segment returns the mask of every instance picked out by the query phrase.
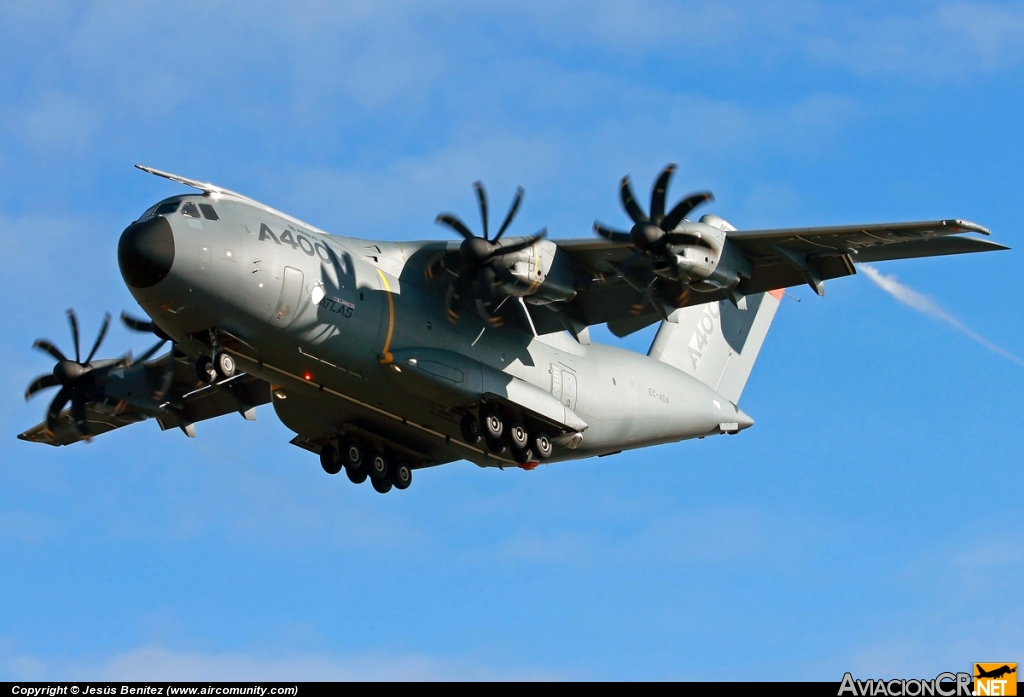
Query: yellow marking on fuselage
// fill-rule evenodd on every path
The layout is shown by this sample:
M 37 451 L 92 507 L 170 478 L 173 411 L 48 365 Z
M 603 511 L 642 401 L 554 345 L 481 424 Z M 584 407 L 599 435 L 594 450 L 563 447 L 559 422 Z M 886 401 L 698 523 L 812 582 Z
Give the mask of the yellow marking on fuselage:
M 393 335 L 395 314 L 394 309 L 394 304 L 390 287 L 385 275 L 380 269 L 376 269 L 382 281 L 387 297 L 389 313 L 388 329 L 382 352 L 382 356 L 379 361 L 385 365 L 393 362 L 393 356 L 389 350 Z

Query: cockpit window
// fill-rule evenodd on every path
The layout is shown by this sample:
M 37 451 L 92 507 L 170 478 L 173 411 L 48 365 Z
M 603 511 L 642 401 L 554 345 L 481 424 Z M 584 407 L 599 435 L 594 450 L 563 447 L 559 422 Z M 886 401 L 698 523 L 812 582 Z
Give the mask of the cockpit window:
M 188 201 L 182 208 L 181 212 L 183 216 L 194 218 L 199 218 L 200 216 L 199 212 L 194 203 Z
M 156 209 L 154 215 L 165 215 L 173 213 L 177 210 L 179 203 L 178 201 L 171 201 L 159 205 Z
M 219 217 L 212 205 L 200 203 L 199 207 L 202 212 L 204 217 L 209 220 L 215 221 L 219 219 Z

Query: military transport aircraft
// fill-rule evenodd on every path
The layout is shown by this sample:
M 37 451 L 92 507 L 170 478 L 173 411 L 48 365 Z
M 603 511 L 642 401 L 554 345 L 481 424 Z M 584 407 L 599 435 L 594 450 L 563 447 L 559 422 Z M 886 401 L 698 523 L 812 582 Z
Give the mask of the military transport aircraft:
M 290 442 L 318 455 L 324 470 L 360 483 L 369 478 L 378 492 L 409 487 L 413 470 L 465 459 L 481 466 L 524 467 L 739 431 L 754 423 L 737 405 L 785 288 L 806 283 L 823 296 L 825 280 L 853 275 L 856 263 L 1007 249 L 968 233 L 990 234 L 981 226 L 962 220 L 742 231 L 712 213 L 692 222 L 686 217 L 712 194 L 690 194 L 666 212 L 666 190 L 676 167 L 669 165 L 657 177 L 647 212 L 636 200 L 628 176 L 620 184 L 620 199 L 633 225 L 627 233 L 595 223 L 593 238 L 549 240 L 544 231 L 528 236 L 506 236 L 524 195 L 520 188 L 496 234 L 490 234 L 487 196 L 481 183 L 475 185 L 481 220 L 478 234 L 452 213 L 436 218 L 462 238 L 453 241 L 391 242 L 334 236 L 231 190 L 146 167 L 138 168 L 198 190 L 157 202 L 122 232 L 117 251 L 121 275 L 149 320 L 121 314 L 129 329 L 154 334 L 159 342 L 138 358 L 95 359 L 111 319 L 108 315 L 83 361 L 76 315 L 69 310 L 74 360 L 43 338 L 34 344 L 58 362 L 53 370 L 30 383 L 25 398 L 45 388 L 59 387 L 43 422 L 18 437 L 55 446 L 72 444 L 147 418 L 194 436 L 194 423 L 233 412 L 254 420 L 255 408 L 270 401 L 283 423 L 298 435 Z M 588 327 L 604 323 L 620 338 L 659 321 L 660 326 L 647 356 L 590 341 Z

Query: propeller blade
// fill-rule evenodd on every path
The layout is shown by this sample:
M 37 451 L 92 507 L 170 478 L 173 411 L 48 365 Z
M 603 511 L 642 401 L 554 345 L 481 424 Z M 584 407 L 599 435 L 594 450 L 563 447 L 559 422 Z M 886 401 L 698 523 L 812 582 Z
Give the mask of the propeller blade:
M 627 213 L 635 223 L 639 223 L 648 222 L 648 219 L 636 201 L 631 188 L 629 175 L 627 175 L 621 180 L 620 187 L 620 197 L 623 205 Z
M 664 208 L 666 191 L 670 180 L 676 169 L 676 164 L 669 164 L 661 173 L 656 181 L 652 194 L 650 213 L 651 222 L 658 224 L 664 217 L 665 212 Z
M 142 320 L 132 317 L 124 311 L 121 312 L 120 318 L 123 324 L 130 330 L 142 333 L 150 333 L 154 331 L 154 324 L 150 321 Z
M 111 320 L 111 316 L 109 312 L 105 313 L 104 320 L 96 340 L 92 348 L 85 361 L 85 365 L 91 361 L 102 342 L 109 328 Z
M 61 384 L 53 374 L 44 374 L 36 378 L 26 389 L 25 396 L 26 401 L 38 391 Z
M 143 363 L 151 357 L 158 351 L 160 350 L 167 341 L 168 340 L 161 339 L 160 341 L 149 349 L 137 359 L 136 358 L 137 362 Z
M 49 354 L 50 356 L 59 361 L 64 361 L 68 360 L 59 349 L 57 349 L 50 341 L 43 339 L 39 339 L 33 344 L 33 348 L 43 351 Z
M 71 414 L 75 425 L 80 435 L 87 438 L 89 437 L 90 433 L 87 421 L 86 402 L 77 398 L 72 400 L 71 407 Z
M 714 195 L 710 192 L 699 192 L 690 195 L 678 203 L 666 217 L 659 223 L 659 227 L 667 232 L 674 230 L 677 225 L 696 207 L 705 202 L 714 200 Z
M 530 247 L 537 242 L 545 237 L 548 229 L 544 228 L 535 235 L 516 243 L 498 248 L 491 254 L 490 259 L 492 259 L 517 252 Z
M 172 341 L 172 347 L 165 365 L 164 374 L 160 389 L 153 395 L 154 399 L 161 400 L 167 395 L 173 383 L 174 371 L 175 346 Z
M 75 352 L 75 361 L 80 363 L 80 353 L 79 328 L 76 314 L 73 309 L 69 308 L 66 312 L 71 329 Z
M 595 221 L 593 229 L 599 235 L 611 241 L 619 243 L 629 243 L 633 240 L 629 233 L 607 228 L 597 221 Z
M 476 181 L 473 185 L 477 194 L 482 222 L 483 236 L 485 240 L 489 240 L 488 225 L 488 210 L 486 193 L 481 181 Z
M 478 296 L 475 303 L 478 314 L 487 324 L 493 327 L 501 326 L 502 322 L 493 316 L 492 310 L 496 296 L 496 274 L 494 269 L 489 265 L 481 268 L 477 274 Z
M 71 392 L 69 388 L 63 387 L 57 394 L 52 401 L 48 409 L 46 420 L 47 428 L 53 434 L 58 427 L 58 418 L 66 403 L 70 400 Z
M 424 270 L 424 276 L 427 281 L 433 280 L 435 269 L 443 260 L 445 256 L 445 251 L 440 251 L 432 257 L 427 263 Z
M 518 186 L 513 201 L 504 221 L 493 241 L 497 241 L 504 233 L 508 228 L 517 212 L 525 192 L 523 188 Z
M 474 239 L 474 235 L 460 219 L 452 214 L 441 214 L 436 218 L 435 223 L 440 224 L 444 224 L 452 228 L 467 240 Z
M 617 268 L 617 275 L 630 286 L 639 291 L 643 291 L 648 286 L 648 282 L 642 282 L 637 279 L 630 273 L 633 265 L 637 261 L 646 254 L 643 250 L 637 250 L 634 254 L 629 257 L 624 263 Z

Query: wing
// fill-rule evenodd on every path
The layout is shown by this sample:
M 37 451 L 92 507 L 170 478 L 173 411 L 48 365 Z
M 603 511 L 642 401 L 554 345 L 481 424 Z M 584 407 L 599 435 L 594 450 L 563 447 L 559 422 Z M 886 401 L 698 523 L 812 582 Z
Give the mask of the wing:
M 207 385 L 199 381 L 191 362 L 182 356 L 168 354 L 125 371 L 110 380 L 106 389 L 108 397 L 102 404 L 89 401 L 86 406 L 86 417 L 92 437 L 153 417 L 163 430 L 176 427 L 193 436 L 192 424 L 236 411 L 251 421 L 255 416 L 254 408 L 271 401 L 269 384 L 251 375 L 239 374 L 230 380 L 214 385 Z M 19 434 L 18 439 L 58 446 L 68 445 L 83 440 L 75 426 L 69 409 L 65 409 L 58 417 L 58 427 L 52 433 L 47 429 L 45 421 Z M 171 378 L 166 400 L 133 403 L 123 396 L 132 392 L 136 394 L 163 388 L 170 370 Z M 173 359 L 173 365 L 166 364 Z
M 962 233 L 990 234 L 986 228 L 968 221 L 954 220 L 786 229 L 728 231 L 727 240 L 750 264 L 751 274 L 736 287 L 741 294 L 746 295 L 806 284 L 823 294 L 823 281 L 854 274 L 856 263 L 1001 250 L 1008 247 L 976 237 L 962 237 Z M 674 309 L 727 298 L 723 291 L 691 292 L 682 284 L 659 281 L 652 296 L 645 297 L 641 281 L 654 275 L 652 256 L 640 255 L 629 242 L 591 238 L 554 241 L 571 260 L 577 270 L 577 297 L 570 303 L 529 307 L 538 334 L 604 323 L 617 335 L 623 336 L 655 322 Z M 617 271 L 626 263 L 633 271 L 633 279 L 626 279 Z

